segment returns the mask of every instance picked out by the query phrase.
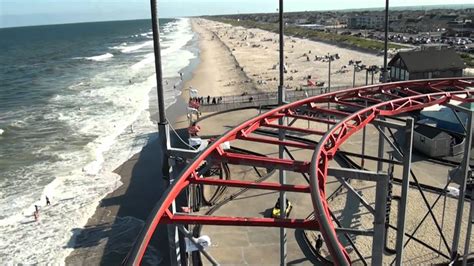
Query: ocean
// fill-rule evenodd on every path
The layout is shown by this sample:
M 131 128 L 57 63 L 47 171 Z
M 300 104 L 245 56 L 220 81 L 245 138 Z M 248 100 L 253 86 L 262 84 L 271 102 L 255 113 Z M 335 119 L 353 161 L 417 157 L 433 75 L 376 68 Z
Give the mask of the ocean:
M 151 117 L 150 101 L 156 85 L 150 20 L 124 21 L 70 24 L 0 29 L 0 248 L 0 264 L 64 263 L 65 258 L 71 251 L 74 230 L 83 227 L 103 197 L 121 185 L 119 176 L 112 171 L 143 148 L 152 138 L 156 137 L 157 126 Z M 188 66 L 196 55 L 189 47 L 194 36 L 188 19 L 161 19 L 160 32 L 164 78 L 167 84 L 179 82 L 179 72 Z M 181 93 L 179 83 L 175 88 L 169 85 L 165 91 L 167 108 L 173 104 Z M 34 221 L 35 204 L 40 208 L 39 222 Z M 46 207 L 46 195 L 52 204 Z

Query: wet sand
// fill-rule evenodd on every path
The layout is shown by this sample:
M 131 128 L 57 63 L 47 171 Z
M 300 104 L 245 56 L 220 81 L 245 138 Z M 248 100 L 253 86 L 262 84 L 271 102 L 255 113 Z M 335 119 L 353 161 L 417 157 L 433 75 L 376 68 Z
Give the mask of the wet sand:
M 122 186 L 108 195 L 101 201 L 94 214 L 83 229 L 75 229 L 76 240 L 71 242 L 70 247 L 75 249 L 66 259 L 66 264 L 83 265 L 117 265 L 122 262 L 152 209 L 160 198 L 166 186 L 165 181 L 160 178 L 161 174 L 160 158 L 162 156 L 159 143 L 155 140 L 145 146 L 140 153 L 136 154 L 114 171 L 121 176 Z M 220 42 L 212 40 L 212 32 L 193 23 L 193 29 L 198 34 L 199 42 L 199 60 L 191 64 L 196 66 L 186 69 L 190 72 L 184 75 L 191 76 L 190 80 L 185 80 L 183 92 L 176 103 L 167 109 L 167 117 L 175 129 L 186 139 L 188 122 L 186 116 L 186 108 L 189 91 L 185 89 L 191 86 L 198 89 L 201 95 L 222 95 L 240 93 L 243 87 L 239 86 L 247 78 L 236 64 L 235 58 L 229 54 L 227 46 Z M 150 256 L 147 261 L 152 264 L 157 264 L 162 259 L 161 264 L 166 265 L 168 260 L 168 246 L 165 228 L 160 228 L 153 242 L 155 256 Z M 156 93 L 152 93 L 150 100 L 150 110 L 153 120 L 156 121 Z M 175 146 L 183 145 L 174 137 L 172 142 Z M 252 90 L 253 86 L 248 84 L 242 90 Z M 233 81 L 231 86 L 225 86 L 229 81 Z

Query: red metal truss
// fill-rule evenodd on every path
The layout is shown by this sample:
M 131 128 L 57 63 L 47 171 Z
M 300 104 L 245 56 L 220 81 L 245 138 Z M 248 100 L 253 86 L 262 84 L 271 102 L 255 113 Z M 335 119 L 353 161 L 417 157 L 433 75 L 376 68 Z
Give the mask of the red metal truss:
M 263 156 L 244 154 L 228 152 L 224 152 L 223 154 L 219 155 L 214 155 L 211 160 L 219 160 L 222 162 L 239 165 L 245 165 L 261 167 L 270 168 L 275 168 L 290 171 L 304 173 L 308 173 L 309 171 L 310 163 L 308 162 L 299 161 L 288 159 L 282 159 Z
M 189 215 L 179 214 L 172 214 L 168 212 L 163 218 L 162 222 L 166 224 L 174 223 L 177 224 L 199 224 L 204 225 L 241 226 L 245 226 L 272 227 L 298 228 L 316 230 L 319 228 L 317 223 L 315 220 L 293 219 L 285 219 L 265 218 L 243 217 L 232 217 L 210 216 Z
M 128 259 L 134 264 L 140 264 L 153 234 L 160 223 L 201 224 L 235 226 L 255 226 L 301 228 L 321 231 L 333 260 L 337 265 L 350 262 L 348 253 L 338 241 L 326 198 L 326 184 L 329 163 L 333 158 L 338 149 L 347 139 L 379 116 L 391 116 L 420 109 L 437 104 L 446 104 L 452 100 L 463 102 L 472 102 L 471 90 L 474 85 L 474 78 L 453 79 L 423 80 L 380 84 L 337 91 L 308 98 L 278 107 L 240 124 L 213 142 L 195 158 L 164 194 L 152 212 Z M 299 192 L 310 192 L 315 214 L 315 220 L 295 219 L 276 219 L 257 217 L 225 217 L 172 214 L 168 210 L 175 199 L 190 184 L 210 185 Z M 306 173 L 310 174 L 310 185 L 283 185 L 275 183 L 260 183 L 252 181 L 222 180 L 198 177 L 196 173 L 203 162 L 224 162 L 235 164 Z M 311 161 L 302 161 L 274 158 L 261 155 L 245 154 L 221 150 L 221 143 L 235 140 L 273 145 L 278 145 L 315 150 Z M 327 132 L 303 129 L 304 133 L 317 135 L 324 134 L 316 147 L 293 139 L 284 141 L 269 137 L 258 137 L 253 134 L 256 130 L 263 127 L 282 128 L 288 131 L 303 132 L 302 128 L 291 125 L 280 127 L 271 123 L 283 117 L 332 125 Z M 328 119 L 328 115 L 337 116 L 338 120 Z M 341 110 L 338 106 L 349 108 Z M 349 113 L 348 109 L 356 109 Z
M 306 193 L 310 192 L 309 186 L 305 185 L 282 185 L 278 183 L 260 182 L 247 181 L 233 180 L 227 180 L 208 178 L 191 178 L 190 181 L 193 184 L 200 184 L 220 186 L 235 187 L 249 188 L 265 190 L 283 191 L 292 192 L 299 192 Z
M 315 145 L 305 144 L 300 142 L 294 141 L 281 141 L 275 138 L 267 137 L 255 137 L 251 136 L 245 137 L 242 136 L 238 138 L 241 139 L 254 142 L 270 144 L 282 145 L 286 147 L 292 147 L 297 148 L 314 150 L 316 147 Z

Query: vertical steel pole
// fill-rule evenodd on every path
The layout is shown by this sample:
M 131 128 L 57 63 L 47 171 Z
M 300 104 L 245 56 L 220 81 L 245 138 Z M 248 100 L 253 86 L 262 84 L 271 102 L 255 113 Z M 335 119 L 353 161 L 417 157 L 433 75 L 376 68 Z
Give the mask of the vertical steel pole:
M 402 265 L 403 257 L 404 240 L 405 228 L 406 206 L 408 197 L 409 181 L 411 166 L 412 155 L 413 135 L 413 130 L 414 122 L 413 118 L 409 118 L 406 120 L 405 133 L 405 140 L 403 152 L 403 177 L 401 191 L 401 198 L 399 204 L 399 209 L 397 221 L 396 254 L 396 265 L 398 266 Z
M 284 36 L 283 5 L 283 0 L 279 0 L 279 56 L 280 64 L 279 73 L 278 104 L 283 105 L 285 101 L 284 74 Z M 287 251 L 287 244 L 286 246 L 287 238 L 286 233 L 286 228 L 280 227 L 280 262 L 281 266 L 286 265 Z M 286 193 L 281 190 L 279 199 L 280 203 L 280 218 L 284 220 L 286 213 Z M 286 183 L 286 174 L 284 170 L 279 170 L 279 181 L 282 185 Z M 279 158 L 283 159 L 285 157 L 284 152 L 284 146 L 279 144 Z M 285 132 L 283 129 L 279 129 L 279 140 L 285 140 Z M 279 125 L 285 125 L 286 120 L 282 117 L 283 118 L 279 118 Z
M 474 222 L 473 211 L 474 213 L 474 184 L 470 184 L 471 194 L 470 208 L 469 215 L 468 225 L 466 235 L 464 251 L 464 256 L 462 265 L 465 266 L 467 265 L 467 262 L 469 258 L 470 244 L 470 238 L 472 231 L 472 225 Z
M 328 88 L 327 86 L 328 90 L 327 93 L 330 93 L 331 91 L 331 62 L 332 60 L 330 55 L 328 54 L 329 65 L 328 66 Z M 329 99 L 327 105 L 328 111 L 330 108 L 330 104 Z M 327 130 L 328 132 L 330 128 L 330 124 L 328 122 L 327 126 Z M 328 116 L 328 121 L 329 119 L 329 114 Z
M 158 125 L 159 135 L 159 140 L 162 152 L 161 160 L 162 170 L 162 178 L 171 182 L 170 173 L 169 158 L 167 148 L 169 127 L 165 111 L 165 101 L 163 85 L 163 79 L 160 44 L 159 37 L 159 23 L 157 9 L 157 0 L 150 0 L 151 10 L 153 41 L 155 64 L 157 87 L 159 119 Z M 177 227 L 173 225 L 168 225 L 168 239 L 170 246 L 170 263 L 173 265 L 180 265 L 180 255 L 178 234 Z M 172 212 L 175 213 L 175 202 L 172 203 Z
M 353 80 L 352 86 L 355 87 L 355 83 L 356 71 L 356 64 L 354 64 Z
M 155 66 L 157 86 L 158 101 L 159 117 L 159 124 L 168 124 L 166 117 L 165 110 L 165 101 L 162 78 L 163 78 L 162 70 L 161 55 L 159 36 L 159 25 L 156 0 L 150 0 L 151 8 L 152 25 L 153 39 L 154 50 Z
M 384 83 L 387 82 L 387 67 L 388 47 L 388 41 L 389 21 L 389 0 L 386 0 L 385 13 L 385 25 L 384 52 L 384 62 L 383 77 L 383 81 Z
M 363 127 L 362 138 L 362 147 L 361 156 L 362 154 L 361 163 L 361 168 L 364 169 L 365 163 L 365 155 L 366 137 L 366 127 Z M 367 87 L 368 83 L 368 71 L 366 68 L 366 73 L 365 84 Z M 365 107 L 367 107 L 367 101 L 365 101 Z
M 470 163 L 470 156 L 472 144 L 473 122 L 473 110 L 468 113 L 468 122 L 466 126 L 467 131 L 465 141 L 464 154 L 462 162 L 463 178 L 459 188 L 459 193 L 456 216 L 454 232 L 452 245 L 451 258 L 454 259 L 458 256 L 458 248 L 460 233 L 462 222 L 462 218 L 464 206 L 466 187 L 467 180 L 469 179 L 470 169 L 469 165 Z
M 372 258 L 371 265 L 382 265 L 383 259 L 383 251 L 385 243 L 385 233 L 386 205 L 388 185 L 388 175 L 387 177 L 376 182 L 376 188 L 375 210 L 374 223 L 374 233 L 372 251 Z M 384 138 L 381 132 L 379 134 L 378 154 L 378 158 L 384 158 Z M 377 165 L 377 172 L 381 172 L 383 169 L 383 162 L 378 160 Z M 381 131 L 384 132 L 384 127 L 381 127 Z

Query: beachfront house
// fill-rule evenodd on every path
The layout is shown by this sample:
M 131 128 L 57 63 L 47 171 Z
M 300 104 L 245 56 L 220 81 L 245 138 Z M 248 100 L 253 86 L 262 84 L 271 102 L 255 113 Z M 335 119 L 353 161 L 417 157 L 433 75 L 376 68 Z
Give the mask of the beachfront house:
M 390 81 L 400 81 L 422 79 L 454 77 L 462 77 L 465 64 L 458 54 L 452 49 L 435 49 L 427 49 L 416 51 L 405 51 L 397 53 L 390 61 L 388 65 L 390 68 Z

